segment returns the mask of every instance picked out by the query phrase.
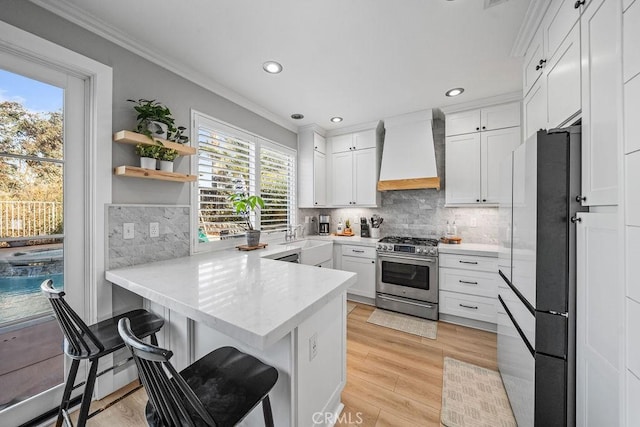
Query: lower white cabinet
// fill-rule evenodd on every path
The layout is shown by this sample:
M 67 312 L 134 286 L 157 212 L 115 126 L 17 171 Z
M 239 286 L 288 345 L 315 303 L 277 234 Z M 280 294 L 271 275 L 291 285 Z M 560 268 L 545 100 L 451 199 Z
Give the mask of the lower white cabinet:
M 493 324 L 497 323 L 497 288 L 498 284 L 497 263 L 497 257 L 449 254 L 439 254 L 439 283 L 440 287 L 439 298 L 439 313 Z
M 342 245 L 341 270 L 358 273 L 357 282 L 348 289 L 348 293 L 370 298 L 375 298 L 376 274 L 376 264 L 377 260 L 376 249 L 372 247 L 368 247 L 351 245 Z

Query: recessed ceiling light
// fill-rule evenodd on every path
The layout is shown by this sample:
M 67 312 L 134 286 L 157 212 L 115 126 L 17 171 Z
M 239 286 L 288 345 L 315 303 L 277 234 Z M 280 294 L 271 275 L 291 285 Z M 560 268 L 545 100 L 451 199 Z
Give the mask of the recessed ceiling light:
M 334 123 L 338 123 L 343 121 L 343 118 L 341 117 L 339 117 L 335 116 L 337 117 L 333 117 L 329 120 Z
M 295 113 L 291 115 L 291 118 L 297 120 L 303 119 L 304 117 L 304 115 L 303 114 Z
M 273 61 L 268 61 L 263 64 L 263 69 L 267 72 L 272 74 L 276 74 L 281 72 L 283 68 L 281 64 L 277 62 Z
M 463 93 L 464 92 L 464 88 L 455 88 L 447 91 L 445 94 L 448 97 L 452 97 L 457 96 Z

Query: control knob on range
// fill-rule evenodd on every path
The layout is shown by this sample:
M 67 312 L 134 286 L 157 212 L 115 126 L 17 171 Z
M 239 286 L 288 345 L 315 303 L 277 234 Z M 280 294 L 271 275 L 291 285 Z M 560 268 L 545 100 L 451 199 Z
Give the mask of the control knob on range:
M 421 248 L 416 248 L 415 251 L 418 255 L 419 254 L 423 252 L 423 249 Z

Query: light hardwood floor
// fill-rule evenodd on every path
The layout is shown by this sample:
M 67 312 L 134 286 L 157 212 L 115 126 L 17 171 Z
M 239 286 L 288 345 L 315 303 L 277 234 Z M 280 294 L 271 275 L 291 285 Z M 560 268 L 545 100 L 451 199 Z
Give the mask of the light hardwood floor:
M 442 388 L 442 371 L 444 356 L 451 357 L 497 371 L 496 350 L 496 334 L 441 322 L 438 325 L 437 339 L 433 340 L 389 329 L 366 322 L 375 307 L 360 304 L 348 315 L 347 330 L 347 384 L 341 398 L 345 407 L 338 426 L 389 427 L 439 426 Z M 128 426 L 144 426 L 144 407 L 146 400 L 145 391 L 141 389 L 104 410 L 89 421 L 89 426 L 101 427 Z M 93 404 L 97 407 L 104 407 L 124 393 L 122 391 Z

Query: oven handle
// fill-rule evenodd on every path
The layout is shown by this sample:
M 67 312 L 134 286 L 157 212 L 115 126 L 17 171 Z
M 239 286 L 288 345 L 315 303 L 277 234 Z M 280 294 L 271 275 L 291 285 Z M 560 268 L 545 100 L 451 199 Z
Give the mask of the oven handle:
M 423 258 L 413 257 L 401 255 L 379 254 L 378 253 L 378 257 L 382 260 L 383 258 L 387 258 L 391 260 L 403 260 L 416 261 L 423 262 L 434 263 L 436 259 L 434 258 L 429 258 L 427 257 Z
M 411 305 L 427 308 L 428 308 L 430 309 L 434 307 L 432 305 L 416 303 L 417 302 L 408 301 L 403 299 L 399 299 L 378 294 L 378 297 L 382 299 Z

